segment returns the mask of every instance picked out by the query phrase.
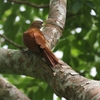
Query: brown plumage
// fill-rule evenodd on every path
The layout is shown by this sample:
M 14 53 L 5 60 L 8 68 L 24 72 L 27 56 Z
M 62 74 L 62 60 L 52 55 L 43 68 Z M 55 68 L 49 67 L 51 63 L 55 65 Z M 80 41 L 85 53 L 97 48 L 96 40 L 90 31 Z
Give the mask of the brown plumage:
M 41 31 L 40 30 L 41 26 L 42 27 L 43 22 L 39 21 L 34 21 L 26 32 L 24 32 L 23 37 L 23 41 L 26 46 L 31 50 L 35 52 L 40 53 L 50 65 L 54 66 L 60 62 L 58 60 L 48 47 L 46 45 L 46 41 Z

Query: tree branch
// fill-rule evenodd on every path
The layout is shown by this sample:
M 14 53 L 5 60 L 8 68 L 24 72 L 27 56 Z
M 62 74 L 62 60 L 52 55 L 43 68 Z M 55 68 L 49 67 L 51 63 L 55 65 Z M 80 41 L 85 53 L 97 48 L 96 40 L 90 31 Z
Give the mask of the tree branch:
M 46 25 L 44 26 L 46 26 L 43 31 L 43 33 L 48 43 L 49 44 L 47 44 L 49 48 L 53 48 L 58 41 L 62 34 L 63 29 L 65 24 L 66 18 L 66 2 L 68 1 L 64 0 L 50 0 L 50 9 L 48 19 L 46 21 Z
M 24 4 L 32 7 L 39 8 L 48 8 L 50 6 L 47 4 L 41 5 L 37 5 L 33 3 L 31 3 L 27 1 L 14 0 L 7 0 L 7 1 L 16 3 L 20 4 Z
M 27 96 L 20 91 L 14 86 L 12 85 L 6 80 L 2 77 L 0 75 L 0 100 L 30 100 Z
M 34 77 L 40 79 L 41 79 L 47 82 L 53 90 L 58 96 L 64 97 L 69 100 L 99 100 L 100 98 L 100 81 L 98 81 L 87 79 L 81 76 L 77 73 L 69 66 L 62 61 L 60 61 L 61 65 L 57 65 L 56 67 L 52 67 L 47 64 L 41 56 L 32 52 L 25 53 L 17 50 L 4 49 L 0 49 L 0 73 L 6 73 L 13 74 L 24 75 Z
M 1 34 L 0 35 L 0 36 L 6 40 L 6 41 L 10 43 L 16 47 L 20 49 L 23 49 L 23 47 L 14 42 L 5 36 Z

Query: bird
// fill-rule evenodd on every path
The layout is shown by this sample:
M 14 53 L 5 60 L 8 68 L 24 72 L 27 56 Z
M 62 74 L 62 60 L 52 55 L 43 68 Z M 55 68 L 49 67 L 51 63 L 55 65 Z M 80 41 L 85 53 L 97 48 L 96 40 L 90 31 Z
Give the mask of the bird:
M 45 38 L 41 30 L 39 29 L 41 29 L 43 25 L 43 21 L 35 20 L 30 26 L 27 31 L 24 32 L 23 37 L 23 42 L 26 47 L 30 50 L 34 52 L 38 53 L 42 56 L 44 57 L 48 64 L 49 64 L 54 67 L 59 63 L 58 59 L 46 45 L 46 43 L 47 43 Z

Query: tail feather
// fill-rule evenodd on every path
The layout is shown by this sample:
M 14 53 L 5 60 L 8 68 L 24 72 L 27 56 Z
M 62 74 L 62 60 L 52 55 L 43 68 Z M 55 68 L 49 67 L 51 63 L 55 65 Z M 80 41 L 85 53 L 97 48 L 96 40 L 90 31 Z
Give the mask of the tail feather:
M 58 59 L 56 57 L 51 51 L 51 50 L 46 47 L 42 49 L 43 51 L 42 55 L 43 55 L 47 62 L 54 67 L 55 65 L 59 63 Z

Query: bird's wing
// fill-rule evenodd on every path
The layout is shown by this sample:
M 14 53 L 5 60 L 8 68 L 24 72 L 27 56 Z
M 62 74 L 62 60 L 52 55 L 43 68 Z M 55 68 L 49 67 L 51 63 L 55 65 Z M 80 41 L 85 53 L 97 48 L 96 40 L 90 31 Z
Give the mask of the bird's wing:
M 46 45 L 46 41 L 41 31 L 40 30 L 36 30 L 35 32 L 34 30 L 34 37 L 37 44 L 41 46 L 39 47 L 43 49 Z

